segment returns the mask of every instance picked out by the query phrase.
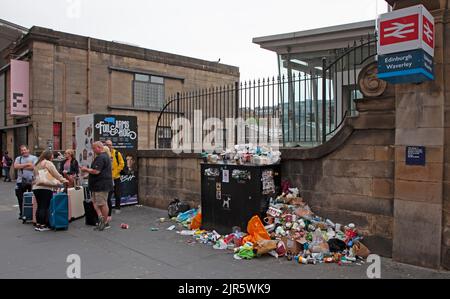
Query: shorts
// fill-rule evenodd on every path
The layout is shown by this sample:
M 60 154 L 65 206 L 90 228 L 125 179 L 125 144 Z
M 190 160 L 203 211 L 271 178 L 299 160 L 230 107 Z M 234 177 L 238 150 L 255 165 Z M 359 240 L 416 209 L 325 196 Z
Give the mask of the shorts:
M 109 192 L 92 192 L 92 197 L 93 203 L 97 206 L 101 207 L 102 206 L 107 205 L 107 201 L 108 195 Z

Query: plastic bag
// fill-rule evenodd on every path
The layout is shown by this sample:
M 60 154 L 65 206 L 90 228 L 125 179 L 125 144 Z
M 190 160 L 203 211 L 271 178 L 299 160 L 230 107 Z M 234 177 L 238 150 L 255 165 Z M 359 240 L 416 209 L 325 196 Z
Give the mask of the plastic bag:
M 190 228 L 194 230 L 197 229 L 199 229 L 201 226 L 202 218 L 202 214 L 200 212 L 192 219 L 191 223 Z
M 248 224 L 247 229 L 248 234 L 250 235 L 255 242 L 252 243 L 254 243 L 259 241 L 260 240 L 269 240 L 271 239 L 258 215 L 256 215 L 251 218 Z
M 169 204 L 168 209 L 168 214 L 169 218 L 177 217 L 179 214 L 187 211 L 191 208 L 190 207 L 188 203 L 180 200 L 176 198 Z
M 191 219 L 196 216 L 197 212 L 197 210 L 196 209 L 192 209 L 183 213 L 180 213 L 177 217 L 177 221 L 180 222 L 184 222 Z

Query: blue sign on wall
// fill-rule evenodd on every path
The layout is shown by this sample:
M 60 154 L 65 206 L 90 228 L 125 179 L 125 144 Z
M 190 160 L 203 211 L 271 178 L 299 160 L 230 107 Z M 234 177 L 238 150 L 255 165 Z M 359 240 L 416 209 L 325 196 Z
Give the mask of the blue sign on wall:
M 417 83 L 430 80 L 434 80 L 434 73 L 433 58 L 422 49 L 416 49 L 418 50 L 407 51 L 398 53 L 382 55 L 378 55 L 378 78 L 394 84 L 403 83 Z
M 424 166 L 426 162 L 426 151 L 424 146 L 407 146 L 406 149 L 406 165 L 419 165 Z

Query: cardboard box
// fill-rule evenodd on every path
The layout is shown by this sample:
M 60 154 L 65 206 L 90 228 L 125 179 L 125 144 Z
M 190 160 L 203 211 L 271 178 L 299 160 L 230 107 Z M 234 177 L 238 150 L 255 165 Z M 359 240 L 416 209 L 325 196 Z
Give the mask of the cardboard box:
M 281 240 L 285 243 L 287 251 L 288 252 L 292 253 L 293 255 L 297 255 L 301 252 L 303 251 L 303 245 L 298 242 L 298 241 L 293 239 L 289 237 L 283 237 Z

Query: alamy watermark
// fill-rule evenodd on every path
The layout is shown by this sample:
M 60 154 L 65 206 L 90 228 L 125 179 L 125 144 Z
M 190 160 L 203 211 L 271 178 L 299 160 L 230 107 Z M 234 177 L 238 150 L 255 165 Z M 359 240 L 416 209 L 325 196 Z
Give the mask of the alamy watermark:
M 67 256 L 66 261 L 70 265 L 67 267 L 66 274 L 67 278 L 72 279 L 80 279 L 81 277 L 81 257 L 77 254 L 69 254 L 71 255 Z
M 278 150 L 280 146 L 279 140 L 281 135 L 280 122 L 279 118 L 263 118 L 259 119 L 251 118 L 227 118 L 223 120 L 216 118 L 210 118 L 203 120 L 201 110 L 194 110 L 193 122 L 187 118 L 182 117 L 176 118 L 172 121 L 170 129 L 174 132 L 171 142 L 173 152 L 177 154 L 184 153 L 201 153 L 203 150 L 209 153 L 223 151 L 236 144 L 244 144 L 251 143 L 260 146 L 266 146 L 274 150 Z
M 381 260 L 380 256 L 373 254 L 372 254 L 367 257 L 367 263 L 371 263 L 368 267 L 366 273 L 367 277 L 370 279 L 380 279 L 381 277 Z

